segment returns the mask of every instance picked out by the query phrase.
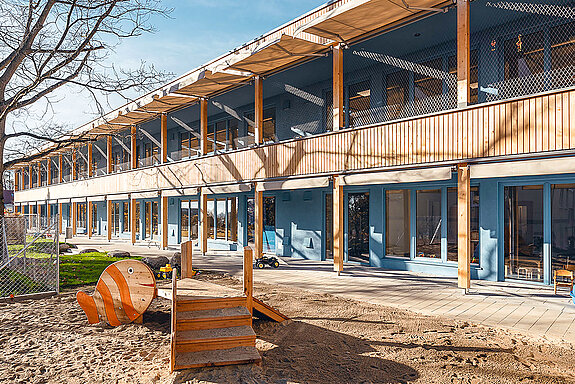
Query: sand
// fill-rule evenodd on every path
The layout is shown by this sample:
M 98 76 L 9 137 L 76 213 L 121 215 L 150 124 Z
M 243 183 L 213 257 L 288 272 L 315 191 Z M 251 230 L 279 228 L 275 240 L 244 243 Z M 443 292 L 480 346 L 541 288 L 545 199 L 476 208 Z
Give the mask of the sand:
M 53 298 L 0 305 L 0 340 L 3 352 L 0 358 L 0 382 L 17 383 L 341 383 L 575 383 L 575 350 L 572 345 L 555 343 L 504 330 L 485 327 L 445 318 L 424 316 L 407 311 L 277 285 L 260 283 L 255 286 L 256 295 L 294 319 L 286 325 L 262 320 L 254 320 L 254 328 L 258 336 L 257 346 L 263 358 L 262 366 L 222 367 L 169 373 L 169 300 L 155 299 L 142 325 L 129 324 L 115 328 L 104 325 L 88 325 L 83 313 L 75 302 L 74 291 Z M 240 287 L 240 281 L 217 274 L 204 274 L 200 278 L 231 287 Z

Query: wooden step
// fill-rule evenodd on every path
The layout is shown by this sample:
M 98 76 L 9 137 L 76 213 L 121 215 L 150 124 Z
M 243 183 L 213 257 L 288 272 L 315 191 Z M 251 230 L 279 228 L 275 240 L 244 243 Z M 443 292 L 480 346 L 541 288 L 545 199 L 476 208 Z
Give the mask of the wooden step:
M 182 331 L 176 334 L 176 352 L 193 352 L 205 350 L 228 349 L 243 346 L 255 346 L 256 334 L 250 326 L 238 326 L 240 327 L 219 328 L 215 329 Z
M 231 308 L 226 308 L 207 310 L 181 312 L 177 312 L 176 317 L 176 331 L 195 330 L 201 330 L 242 326 L 251 326 L 252 322 L 252 317 L 246 307 L 235 307 Z
M 192 299 L 178 299 L 176 302 L 176 308 L 178 312 L 191 311 L 206 310 L 227 308 L 238 307 L 247 305 L 247 301 L 246 297 L 235 297 L 231 298 L 226 298 Z
M 175 370 L 184 369 L 217 366 L 242 364 L 259 363 L 261 362 L 261 356 L 254 346 L 244 347 L 246 346 L 227 349 L 193 352 L 185 352 L 176 354 L 175 361 Z

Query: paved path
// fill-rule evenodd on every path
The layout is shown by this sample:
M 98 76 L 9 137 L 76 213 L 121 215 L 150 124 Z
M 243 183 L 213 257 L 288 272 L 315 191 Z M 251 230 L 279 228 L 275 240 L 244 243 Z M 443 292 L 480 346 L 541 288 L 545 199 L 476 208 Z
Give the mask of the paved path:
M 409 272 L 385 270 L 358 266 L 344 266 L 345 270 L 341 277 L 335 274 L 330 263 L 284 258 L 281 266 L 276 270 L 269 268 L 254 271 L 254 280 L 287 285 L 319 292 L 323 292 L 358 300 L 405 309 L 424 314 L 444 316 L 481 324 L 512 329 L 533 336 L 565 341 L 575 344 L 575 307 L 564 288 L 561 295 L 554 295 L 551 287 L 523 283 L 472 281 L 471 295 L 464 295 L 457 287 L 456 279 Z M 226 272 L 241 279 L 242 273 L 242 257 L 240 253 L 212 252 L 205 256 L 194 255 L 193 262 L 195 268 Z M 120 249 L 129 251 L 134 255 L 172 255 L 174 251 L 162 251 L 153 247 L 135 246 L 125 243 L 110 243 L 100 239 L 75 238 L 73 242 L 84 248 L 92 247 L 104 250 Z

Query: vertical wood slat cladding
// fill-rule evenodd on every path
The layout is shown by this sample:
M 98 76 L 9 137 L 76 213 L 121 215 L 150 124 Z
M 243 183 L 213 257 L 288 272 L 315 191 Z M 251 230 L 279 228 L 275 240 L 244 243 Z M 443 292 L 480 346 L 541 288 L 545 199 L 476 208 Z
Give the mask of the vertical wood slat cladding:
M 182 162 L 163 164 L 159 166 L 70 183 L 50 186 L 51 198 L 68 197 L 55 195 L 68 193 L 78 184 L 78 194 L 94 194 L 170 188 L 176 186 L 191 186 L 252 180 L 262 178 L 297 176 L 318 173 L 339 173 L 343 171 L 483 157 L 523 153 L 532 153 L 575 148 L 575 91 L 571 90 L 463 110 L 446 112 L 431 116 L 358 129 L 334 132 L 329 134 L 244 150 Z M 16 192 L 18 201 L 34 201 L 35 191 L 47 193 L 45 188 Z

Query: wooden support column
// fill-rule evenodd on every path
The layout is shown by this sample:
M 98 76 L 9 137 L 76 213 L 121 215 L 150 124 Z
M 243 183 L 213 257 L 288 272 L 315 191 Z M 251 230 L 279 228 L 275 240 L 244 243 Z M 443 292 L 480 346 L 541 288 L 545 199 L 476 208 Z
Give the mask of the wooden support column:
M 334 271 L 338 273 L 338 275 L 343 271 L 344 253 L 344 194 L 341 176 L 335 176 L 333 182 L 333 237 L 333 249 Z
M 246 297 L 246 306 L 252 315 L 253 313 L 253 249 L 247 245 L 244 249 L 243 272 L 243 287 L 244 293 Z
M 466 107 L 470 102 L 470 45 L 470 0 L 457 0 L 457 81 L 458 107 Z
M 75 148 L 72 151 L 72 167 L 71 171 L 72 177 L 72 181 L 77 180 L 78 177 L 77 172 L 77 152 Z
M 136 170 L 138 166 L 137 161 L 137 127 L 132 125 L 131 130 L 131 168 Z
M 193 277 L 193 269 L 192 265 L 193 255 L 193 241 L 186 241 L 181 243 L 181 274 L 182 278 L 189 278 Z
M 21 171 L 18 169 L 16 169 L 14 173 L 14 187 L 15 191 L 19 191 L 20 189 L 20 175 Z
M 72 220 L 71 218 L 72 224 L 72 232 L 73 236 L 76 236 L 77 230 L 77 204 L 76 202 L 72 202 L 71 205 L 71 214 Z
M 38 162 L 37 165 L 37 187 L 41 187 L 41 162 Z
M 207 154 L 209 151 L 209 143 L 207 139 L 208 133 L 208 127 L 207 104 L 207 99 L 201 98 L 200 101 L 200 133 L 201 137 L 200 142 L 200 146 L 201 154 Z
M 470 170 L 468 164 L 458 165 L 458 255 L 458 286 L 467 292 L 470 287 L 470 272 L 471 252 L 470 229 L 471 203 Z
M 201 217 L 200 224 L 200 236 L 199 240 L 200 244 L 200 250 L 203 256 L 207 253 L 208 233 L 208 225 L 207 202 L 207 195 L 203 188 L 200 195 L 200 213 Z
M 160 203 L 161 213 L 161 243 L 162 249 L 167 249 L 168 245 L 168 212 L 169 208 L 168 203 L 168 197 L 164 196 L 160 197 L 161 205 Z
M 344 88 L 343 69 L 343 49 L 341 44 L 333 47 L 333 94 L 333 130 L 336 131 L 344 127 L 344 94 L 343 90 Z
M 167 125 L 167 115 L 166 113 L 162 113 L 160 118 L 161 124 L 161 140 L 160 142 L 161 146 L 160 150 L 161 158 L 161 163 L 166 163 L 167 161 L 168 142 Z
M 93 215 L 92 209 L 93 207 L 93 202 L 89 201 L 87 203 L 87 232 L 88 238 L 91 238 L 93 229 L 92 227 Z
M 63 233 L 62 222 L 62 212 L 63 214 L 62 207 L 62 203 L 58 203 L 58 223 L 59 233 Z
M 260 144 L 263 143 L 263 80 L 261 76 L 255 76 L 255 98 L 254 129 L 255 137 L 254 139 L 256 144 Z
M 112 201 L 110 200 L 106 200 L 106 204 L 107 210 L 106 215 L 107 213 L 107 240 L 111 242 L 112 232 Z
M 63 181 L 63 158 L 61 154 L 59 154 L 58 159 L 59 164 L 58 177 L 58 183 L 62 183 Z
M 33 188 L 32 181 L 32 167 L 30 163 L 28 166 L 28 175 L 29 181 L 28 183 L 29 189 Z
M 94 176 L 93 173 L 93 145 L 92 143 L 88 143 L 87 146 L 88 172 L 88 177 L 90 178 Z
M 139 217 L 136 217 L 136 203 L 137 203 L 136 199 L 132 198 L 130 200 L 130 216 L 129 214 L 130 220 L 131 240 L 132 244 L 136 244 L 136 237 L 137 227 L 139 219 Z
M 255 189 L 254 208 L 254 233 L 255 253 L 255 257 L 258 258 L 263 255 L 263 233 L 264 229 L 263 216 L 263 191 L 257 191 L 257 185 Z
M 112 157 L 112 136 L 107 136 L 107 174 L 111 174 L 113 172 Z
M 52 176 L 51 167 L 52 163 L 52 160 L 49 156 L 47 159 L 47 164 L 46 162 L 47 168 L 47 185 L 51 185 Z

